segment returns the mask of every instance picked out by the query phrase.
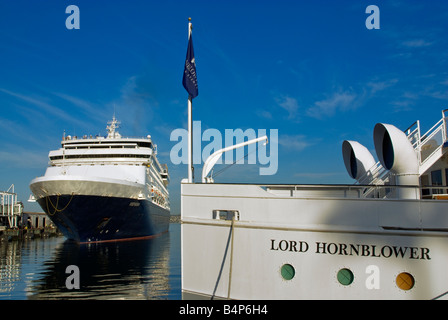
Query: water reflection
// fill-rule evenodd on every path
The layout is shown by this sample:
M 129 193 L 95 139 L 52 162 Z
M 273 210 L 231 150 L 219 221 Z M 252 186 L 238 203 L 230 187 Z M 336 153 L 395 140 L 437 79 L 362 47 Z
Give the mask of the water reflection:
M 15 290 L 16 283 L 20 277 L 20 250 L 18 242 L 14 242 L 9 245 L 0 245 L 0 295 L 8 295 Z
M 180 236 L 172 231 L 154 239 L 124 242 L 81 245 L 62 239 L 38 239 L 33 241 L 4 243 L 0 244 L 0 299 L 8 298 L 13 299 L 179 299 L 180 291 L 180 250 L 177 242 Z M 70 265 L 75 265 L 79 267 L 80 273 L 80 289 L 67 289 L 65 283 L 68 276 L 65 269 Z M 171 238 L 174 238 L 174 256 L 170 255 Z

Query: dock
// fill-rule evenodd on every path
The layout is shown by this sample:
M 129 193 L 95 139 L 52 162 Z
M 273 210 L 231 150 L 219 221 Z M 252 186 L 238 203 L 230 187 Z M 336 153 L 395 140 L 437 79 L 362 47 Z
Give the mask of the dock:
M 0 191 L 0 241 L 27 240 L 37 238 L 42 238 L 60 235 L 60 233 L 45 213 L 35 212 L 24 212 L 23 207 L 24 209 L 23 203 L 19 201 L 17 195 L 14 191 L 14 184 L 12 184 L 7 191 Z
M 12 184 L 7 191 L 0 191 L 0 227 L 5 226 L 12 229 L 18 227 L 20 218 L 22 216 L 23 208 L 23 203 L 18 201 L 17 195 L 14 191 L 14 184 Z
M 45 238 L 62 235 L 48 217 L 45 213 L 33 212 L 22 212 L 22 213 L 18 220 L 18 224 L 14 227 L 6 226 L 0 226 L 0 241 L 6 241 L 29 240 L 37 238 Z
M 8 229 L 0 230 L 0 242 L 7 241 L 13 241 L 32 240 L 36 238 L 47 238 L 61 235 L 56 228 L 34 228 L 28 229 L 24 228 Z

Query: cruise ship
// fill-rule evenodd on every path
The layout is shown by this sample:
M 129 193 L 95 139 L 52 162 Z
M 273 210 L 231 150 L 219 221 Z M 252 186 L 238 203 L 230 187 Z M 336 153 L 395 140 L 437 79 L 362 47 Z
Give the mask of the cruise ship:
M 448 299 L 448 278 L 444 277 L 448 263 L 448 167 L 447 110 L 443 110 L 441 119 L 427 132 L 422 131 L 419 120 L 403 131 L 392 124 L 377 123 L 372 134 L 378 161 L 368 149 L 357 141 L 347 140 L 342 143 L 342 157 L 349 175 L 355 180 L 353 184 L 326 185 L 213 183 L 213 179 L 203 179 L 206 183 L 194 183 L 185 179 L 181 185 L 182 263 L 182 290 L 184 299 L 204 297 L 218 299 Z
M 64 135 L 60 148 L 49 152 L 49 164 L 44 176 L 33 179 L 30 184 L 30 188 L 37 202 L 64 235 L 68 239 L 83 243 L 108 241 L 131 240 L 154 237 L 168 231 L 170 214 L 170 208 L 168 188 L 169 178 L 167 166 L 160 164 L 157 158 L 157 147 L 153 142 L 150 135 L 145 138 L 134 138 L 122 137 L 117 130 L 120 124 L 114 116 L 107 126 L 107 136 L 86 136 L 80 137 Z

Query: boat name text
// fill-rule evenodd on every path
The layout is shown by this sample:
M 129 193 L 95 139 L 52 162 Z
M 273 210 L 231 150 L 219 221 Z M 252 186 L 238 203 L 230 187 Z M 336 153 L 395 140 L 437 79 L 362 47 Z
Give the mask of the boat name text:
M 429 248 L 420 247 L 388 245 L 380 246 L 369 244 L 336 243 L 319 242 L 315 242 L 313 248 L 312 248 L 308 242 L 304 241 L 270 239 L 270 250 L 273 251 L 293 252 L 300 253 L 313 252 L 316 254 L 323 254 L 349 256 L 373 257 L 392 258 L 392 257 L 406 259 L 431 260 Z

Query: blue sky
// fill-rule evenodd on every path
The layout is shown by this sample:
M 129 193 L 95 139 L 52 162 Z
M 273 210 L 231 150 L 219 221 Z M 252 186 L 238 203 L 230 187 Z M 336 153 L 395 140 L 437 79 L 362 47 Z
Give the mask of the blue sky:
M 374 153 L 373 128 L 377 122 L 392 123 L 403 130 L 420 118 L 423 130 L 428 129 L 441 117 L 441 110 L 448 107 L 448 1 L 321 1 L 280 0 L 276 1 L 220 1 L 102 1 L 61 1 L 1 0 L 0 8 L 0 189 L 6 190 L 12 183 L 28 211 L 41 209 L 26 202 L 30 193 L 28 185 L 33 178 L 44 174 L 48 161 L 48 152 L 59 147 L 62 135 L 105 134 L 106 123 L 114 112 L 122 124 L 122 135 L 143 136 L 150 134 L 158 145 L 160 162 L 168 163 L 171 175 L 172 214 L 179 213 L 180 180 L 187 176 L 186 165 L 171 165 L 169 154 L 176 142 L 170 141 L 170 133 L 177 128 L 187 128 L 187 94 L 182 85 L 182 74 L 187 45 L 187 17 L 192 17 L 194 46 L 200 95 L 193 100 L 194 120 L 202 120 L 202 128 L 231 129 L 278 129 L 279 137 L 278 171 L 274 176 L 259 176 L 257 165 L 237 165 L 227 170 L 216 181 L 271 183 L 352 183 L 344 167 L 341 151 L 343 139 L 358 140 Z M 380 10 L 380 30 L 368 30 L 365 26 L 367 5 L 376 4 Z M 65 8 L 76 4 L 80 10 L 80 30 L 67 30 Z

